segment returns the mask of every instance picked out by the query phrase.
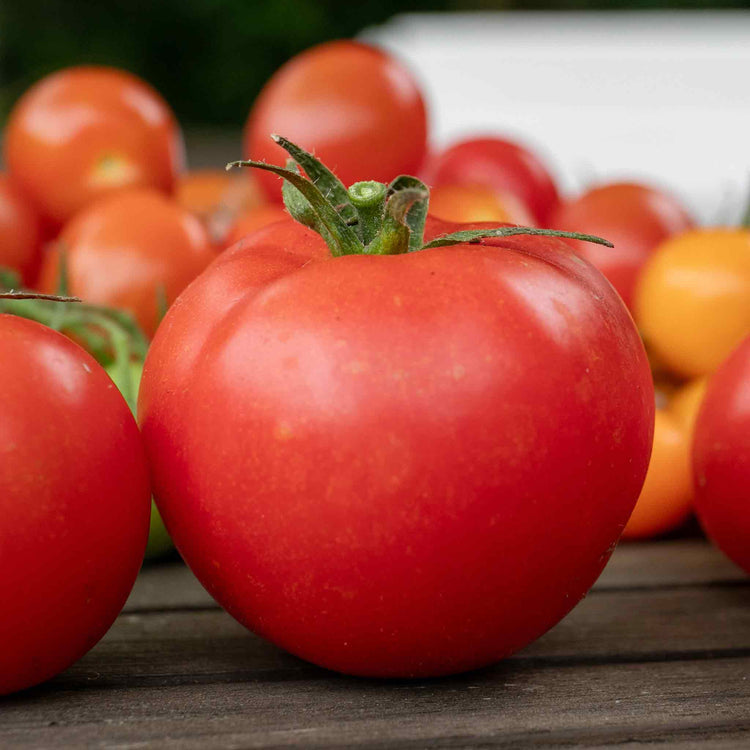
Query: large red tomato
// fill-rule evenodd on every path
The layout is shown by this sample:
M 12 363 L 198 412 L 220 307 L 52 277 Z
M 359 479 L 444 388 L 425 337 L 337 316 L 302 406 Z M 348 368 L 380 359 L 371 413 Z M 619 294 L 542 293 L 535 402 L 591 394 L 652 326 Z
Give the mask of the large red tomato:
M 461 141 L 432 157 L 425 166 L 425 179 L 431 186 L 456 185 L 480 185 L 497 190 L 500 200 L 508 194 L 520 200 L 532 215 L 535 222 L 540 226 L 546 226 L 552 212 L 559 203 L 558 190 L 549 172 L 539 157 L 525 147 L 511 141 L 493 137 L 481 137 Z
M 59 71 L 43 79 L 27 91 L 12 110 L 5 133 L 4 154 L 7 167 L 47 218 L 60 225 L 95 199 L 126 187 L 150 187 L 170 192 L 184 159 L 182 137 L 172 112 L 159 94 L 143 81 L 127 72 L 105 67 L 75 67 Z
M 253 105 L 244 131 L 244 152 L 248 158 L 283 164 L 286 154 L 268 138 L 270 134 L 280 133 L 310 151 L 332 168 L 346 186 L 361 180 L 376 180 L 387 182 L 401 174 L 415 174 L 421 166 L 426 153 L 427 121 L 424 102 L 417 84 L 408 70 L 385 51 L 354 41 L 334 41 L 311 48 L 286 63 L 268 82 Z M 280 182 L 276 177 L 263 173 L 257 177 L 270 198 L 281 201 Z
M 684 208 L 674 197 L 663 191 L 636 183 L 611 183 L 593 188 L 577 198 L 562 204 L 550 219 L 549 226 L 561 230 L 594 234 L 606 238 L 615 245 L 611 248 L 570 240 L 577 253 L 597 267 L 610 281 L 628 306 L 632 307 L 636 286 L 640 271 L 654 249 L 669 237 L 688 230 L 693 226 L 693 221 Z
M 0 695 L 38 684 L 60 672 L 82 656 L 103 636 L 125 603 L 143 558 L 149 526 L 150 490 L 142 442 L 130 410 L 105 372 L 90 355 L 64 336 L 35 322 L 0 314 L 0 410 L 3 414 L 0 435 L 0 680 Z
M 178 295 L 216 256 L 201 221 L 169 198 L 151 189 L 132 189 L 101 199 L 75 217 L 63 230 L 54 249 L 47 253 L 40 273 L 39 288 L 53 294 L 58 288 L 60 272 L 59 261 L 62 250 L 66 261 L 69 292 L 93 303 L 123 309 L 132 313 L 145 332 L 151 336 L 156 329 L 161 315 L 160 307 L 170 304 Z
M 265 227 L 226 252 L 180 296 L 158 332 L 146 362 L 139 407 L 159 507 L 182 554 L 211 594 L 239 621 L 283 647 L 318 664 L 352 674 L 386 676 L 438 675 L 474 668 L 501 658 L 541 635 L 571 609 L 599 575 L 633 507 L 645 475 L 652 438 L 654 394 L 647 358 L 628 312 L 602 276 L 558 240 L 536 236 L 502 238 L 393 255 L 373 255 L 390 246 L 373 239 L 369 253 L 332 257 L 321 238 L 288 220 Z M 410 187 L 389 199 L 402 207 L 421 193 Z M 462 227 L 431 220 L 427 237 Z M 382 231 L 399 243 L 407 230 L 386 222 Z
M 750 336 L 748 336 L 711 378 L 696 422 L 693 449 L 693 464 L 696 498 L 696 508 L 701 522 L 707 533 L 728 556 L 750 574 Z
M 24 194 L 7 176 L 0 174 L 0 267 L 10 268 L 20 273 L 25 284 L 31 284 L 36 275 L 41 255 L 42 228 L 39 216 Z

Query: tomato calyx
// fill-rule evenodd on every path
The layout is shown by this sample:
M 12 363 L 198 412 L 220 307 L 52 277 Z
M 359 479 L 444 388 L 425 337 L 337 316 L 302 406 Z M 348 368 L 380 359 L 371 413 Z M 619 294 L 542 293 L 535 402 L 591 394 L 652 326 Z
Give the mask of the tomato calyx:
M 226 168 L 248 167 L 273 173 L 285 180 L 282 189 L 285 206 L 293 218 L 312 229 L 323 237 L 333 256 L 361 254 L 376 255 L 393 255 L 464 243 L 476 244 L 487 238 L 520 235 L 537 235 L 580 240 L 613 247 L 607 240 L 591 235 L 553 230 L 514 226 L 505 226 L 492 229 L 465 230 L 443 235 L 424 245 L 424 228 L 429 206 L 429 188 L 418 178 L 407 175 L 398 176 L 389 185 L 372 181 L 358 182 L 347 188 L 330 170 L 311 154 L 282 136 L 272 135 L 272 139 L 291 156 L 285 167 L 249 160 L 230 162 Z
M 143 362 L 148 348 L 148 341 L 132 317 L 124 311 L 88 303 L 68 294 L 65 266 L 62 262 L 57 294 L 45 294 L 20 287 L 18 276 L 8 269 L 0 268 L 0 313 L 14 315 L 32 320 L 63 333 L 78 342 L 101 364 L 118 377 L 112 378 L 123 385 L 121 390 L 125 399 L 133 409 L 138 389 L 132 386 L 130 371 L 132 361 Z

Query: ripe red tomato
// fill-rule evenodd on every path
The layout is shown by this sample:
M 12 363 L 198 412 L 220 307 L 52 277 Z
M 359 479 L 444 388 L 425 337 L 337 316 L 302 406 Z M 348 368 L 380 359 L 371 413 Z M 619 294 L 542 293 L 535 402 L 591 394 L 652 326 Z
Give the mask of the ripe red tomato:
M 732 560 L 750 574 L 750 336 L 748 336 L 711 378 L 696 422 L 693 449 L 693 467 L 696 497 L 696 509 L 706 533 Z
M 0 410 L 3 414 L 0 446 L 0 695 L 20 690 L 51 678 L 88 652 L 106 632 L 125 603 L 143 558 L 149 524 L 150 490 L 144 452 L 138 429 L 126 404 L 108 376 L 92 357 L 64 336 L 37 323 L 8 315 L 0 315 Z
M 593 234 L 606 238 L 614 244 L 614 249 L 573 240 L 569 241 L 577 253 L 597 267 L 613 285 L 627 305 L 631 308 L 640 271 L 654 249 L 668 237 L 688 230 L 695 224 L 684 208 L 674 197 L 663 191 L 635 183 L 611 183 L 593 188 L 575 199 L 562 204 L 551 218 L 549 225 L 556 229 Z
M 69 292 L 93 303 L 124 309 L 132 313 L 145 332 L 151 336 L 159 323 L 161 301 L 169 304 L 216 257 L 201 221 L 168 198 L 150 189 L 132 189 L 100 200 L 78 215 L 64 228 L 54 249 L 46 255 L 40 275 L 39 286 L 42 291 L 53 293 L 57 290 L 60 272 L 59 263 L 60 251 L 64 249 L 67 268 Z
M 60 225 L 95 199 L 126 187 L 150 187 L 170 192 L 184 161 L 182 137 L 172 112 L 156 91 L 143 81 L 127 72 L 103 67 L 75 67 L 59 71 L 41 80 L 24 94 L 11 112 L 4 138 L 4 158 L 9 171 L 28 193 L 45 217 Z
M 228 248 L 235 244 L 248 235 L 260 228 L 272 223 L 288 219 L 289 215 L 283 207 L 277 204 L 269 204 L 260 206 L 240 213 L 229 226 L 222 242 L 223 247 Z
M 0 267 L 9 268 L 19 272 L 25 284 L 31 284 L 37 273 L 41 253 L 42 233 L 41 223 L 37 213 L 21 190 L 5 175 L 0 174 Z
M 181 296 L 165 318 L 147 357 L 138 407 L 159 509 L 182 555 L 211 594 L 240 622 L 295 654 L 326 667 L 357 675 L 422 676 L 461 672 L 500 659 L 541 635 L 573 607 L 601 572 L 632 509 L 644 479 L 652 439 L 654 392 L 646 356 L 631 318 L 604 278 L 557 239 L 525 236 L 394 255 L 350 255 L 332 258 L 320 237 L 289 220 L 265 227 L 223 254 Z M 428 220 L 427 237 L 470 225 L 452 225 Z
M 283 164 L 287 154 L 269 139 L 269 134 L 280 133 L 310 151 L 333 169 L 346 186 L 363 179 L 387 182 L 401 174 L 417 174 L 426 155 L 427 123 L 425 107 L 418 85 L 408 70 L 385 51 L 354 41 L 334 41 L 311 48 L 286 63 L 268 82 L 253 105 L 244 131 L 244 153 L 248 158 Z M 256 176 L 270 199 L 281 201 L 280 180 L 264 172 Z
M 451 184 L 472 184 L 494 188 L 501 195 L 510 194 L 519 198 L 531 213 L 535 223 L 539 226 L 546 226 L 552 212 L 560 202 L 558 190 L 548 170 L 538 156 L 519 144 L 499 138 L 485 137 L 463 140 L 429 159 L 424 171 L 426 182 L 435 187 Z

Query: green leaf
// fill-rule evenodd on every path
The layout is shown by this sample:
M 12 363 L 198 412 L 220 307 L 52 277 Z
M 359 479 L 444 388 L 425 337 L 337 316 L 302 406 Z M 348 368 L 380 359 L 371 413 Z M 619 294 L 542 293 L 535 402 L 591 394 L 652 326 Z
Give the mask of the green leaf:
M 271 172 L 285 179 L 298 189 L 310 204 L 320 224 L 319 231 L 328 245 L 332 255 L 337 256 L 364 253 L 364 247 L 354 231 L 348 226 L 343 218 L 323 195 L 316 185 L 293 171 L 263 162 L 247 160 L 231 162 L 227 165 L 227 169 L 237 166 L 245 166 Z
M 415 177 L 407 175 L 400 175 L 391 182 L 388 189 L 390 195 L 405 189 L 420 189 L 425 196 L 414 201 L 406 214 L 406 223 L 410 229 L 409 252 L 413 252 L 422 248 L 424 241 L 424 228 L 429 205 L 429 190 L 423 182 Z
M 494 229 L 464 230 L 441 236 L 424 245 L 421 249 L 430 249 L 464 243 L 477 243 L 481 240 L 486 238 L 531 235 L 555 237 L 565 239 L 572 239 L 590 242 L 610 247 L 615 247 L 612 243 L 605 239 L 592 235 L 561 231 L 526 227 L 502 227 Z

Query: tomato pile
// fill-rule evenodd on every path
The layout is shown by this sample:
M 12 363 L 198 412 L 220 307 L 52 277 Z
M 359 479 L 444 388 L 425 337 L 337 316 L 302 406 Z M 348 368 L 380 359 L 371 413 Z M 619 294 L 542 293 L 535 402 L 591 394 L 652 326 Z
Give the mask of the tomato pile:
M 596 185 L 579 196 L 562 195 L 546 163 L 526 145 L 490 134 L 431 150 L 425 100 L 413 76 L 385 51 L 343 40 L 314 48 L 291 60 L 271 78 L 250 111 L 244 133 L 244 169 L 185 172 L 181 132 L 170 108 L 148 84 L 125 72 L 92 66 L 59 71 L 36 84 L 18 101 L 7 123 L 3 145 L 7 172 L 0 177 L 0 399 L 0 601 L 12 603 L 0 613 L 0 695 L 29 687 L 59 673 L 93 646 L 118 616 L 144 555 L 162 555 L 172 543 L 216 601 L 248 628 L 313 663 L 358 676 L 407 677 L 449 674 L 489 664 L 523 647 L 554 625 L 588 592 L 621 537 L 652 537 L 679 527 L 695 508 L 708 536 L 750 573 L 750 230 L 739 227 L 698 227 L 678 198 L 659 187 L 631 182 Z

